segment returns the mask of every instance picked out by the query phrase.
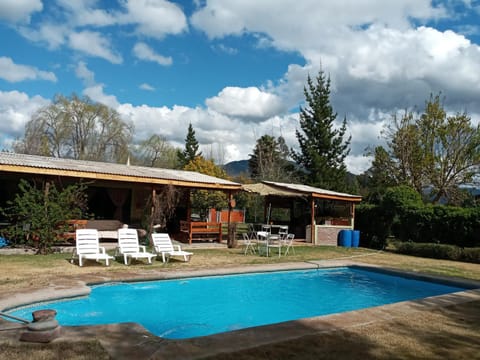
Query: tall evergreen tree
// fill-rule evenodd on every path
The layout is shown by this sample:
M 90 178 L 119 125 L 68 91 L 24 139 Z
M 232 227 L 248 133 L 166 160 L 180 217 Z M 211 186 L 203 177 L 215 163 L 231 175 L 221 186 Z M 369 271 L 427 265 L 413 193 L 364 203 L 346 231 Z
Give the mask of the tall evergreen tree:
M 258 139 L 255 147 L 248 161 L 250 173 L 252 178 L 258 180 L 283 181 L 292 181 L 292 174 L 293 172 L 291 163 L 288 161 L 289 151 L 284 139 L 281 136 L 276 139 L 269 135 L 264 135 Z
M 198 142 L 196 139 L 194 130 L 190 122 L 188 129 L 187 135 L 185 139 L 185 148 L 182 152 L 178 152 L 178 157 L 180 164 L 182 168 L 199 156 L 203 156 L 201 152 L 198 152 L 199 146 Z
M 351 137 L 345 140 L 346 126 L 346 118 L 338 129 L 333 126 L 337 116 L 330 103 L 330 78 L 325 76 L 322 69 L 314 80 L 308 75 L 307 85 L 304 89 L 306 107 L 300 107 L 300 130 L 296 129 L 296 136 L 298 140 L 300 152 L 292 151 L 292 157 L 303 169 L 304 180 L 307 184 L 321 188 L 339 191 L 345 191 L 347 187 L 346 180 L 346 166 L 344 161 L 350 150 L 349 148 Z

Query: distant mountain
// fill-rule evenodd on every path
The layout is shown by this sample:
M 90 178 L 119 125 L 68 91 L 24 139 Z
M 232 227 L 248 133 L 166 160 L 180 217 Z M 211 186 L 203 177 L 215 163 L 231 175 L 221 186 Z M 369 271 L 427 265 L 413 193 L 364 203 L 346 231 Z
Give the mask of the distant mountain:
M 248 176 L 249 176 L 249 173 L 248 160 L 241 160 L 237 161 L 233 161 L 226 164 L 223 167 L 229 176 L 234 177 L 238 176 L 242 174 Z

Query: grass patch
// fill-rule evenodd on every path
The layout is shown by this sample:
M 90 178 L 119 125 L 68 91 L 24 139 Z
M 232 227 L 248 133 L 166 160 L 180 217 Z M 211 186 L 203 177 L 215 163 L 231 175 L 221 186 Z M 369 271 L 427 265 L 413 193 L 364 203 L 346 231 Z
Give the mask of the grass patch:
M 73 344 L 69 342 L 56 342 L 49 344 L 24 343 L 21 347 L 16 344 L 10 343 L 3 343 L 0 348 L 0 358 L 3 359 L 28 360 L 41 360 L 64 359 L 78 360 L 105 359 L 110 359 L 109 353 L 104 349 L 98 341 L 84 341 L 82 342 L 77 342 Z

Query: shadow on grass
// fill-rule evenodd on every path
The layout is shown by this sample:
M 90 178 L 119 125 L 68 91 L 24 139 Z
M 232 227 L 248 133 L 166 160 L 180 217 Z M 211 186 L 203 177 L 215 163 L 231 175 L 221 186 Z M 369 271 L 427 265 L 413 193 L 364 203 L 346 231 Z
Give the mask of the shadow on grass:
M 381 321 L 345 329 L 334 328 L 312 335 L 303 336 L 296 339 L 260 346 L 251 349 L 224 353 L 211 356 L 204 358 L 211 360 L 229 359 L 242 360 L 265 359 L 390 359 L 394 360 L 407 359 L 478 359 L 480 352 L 480 301 L 472 302 L 429 311 L 416 311 L 405 316 L 386 321 Z

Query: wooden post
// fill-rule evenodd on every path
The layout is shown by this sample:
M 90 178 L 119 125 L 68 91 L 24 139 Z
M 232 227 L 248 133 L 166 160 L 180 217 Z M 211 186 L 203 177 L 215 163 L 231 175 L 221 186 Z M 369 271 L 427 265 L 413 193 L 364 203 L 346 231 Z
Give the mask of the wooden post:
M 315 200 L 312 196 L 311 201 L 311 232 L 310 236 L 312 244 L 313 245 L 315 245 L 315 236 L 316 232 L 315 223 Z
M 351 224 L 352 230 L 354 229 L 354 225 L 355 211 L 355 203 L 353 202 L 351 202 L 351 207 L 350 205 L 351 213 Z
M 152 199 L 151 212 L 149 226 L 149 232 L 150 234 L 153 233 L 154 229 L 153 228 L 154 217 L 156 212 L 156 191 L 154 187 L 152 187 Z M 149 245 L 153 245 L 151 244 L 150 243 L 150 236 L 148 236 L 148 239 Z
M 230 190 L 228 193 L 228 214 L 227 227 L 228 231 L 227 240 L 227 244 L 228 248 L 232 248 L 236 247 L 236 237 L 235 230 L 233 224 L 231 224 L 231 212 L 233 205 L 233 198 L 232 193 Z
M 191 188 L 187 189 L 186 199 L 187 207 L 187 217 L 186 221 L 190 222 L 191 220 Z

